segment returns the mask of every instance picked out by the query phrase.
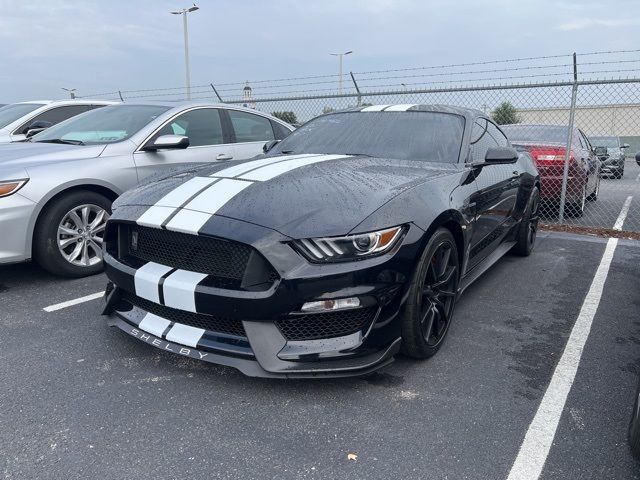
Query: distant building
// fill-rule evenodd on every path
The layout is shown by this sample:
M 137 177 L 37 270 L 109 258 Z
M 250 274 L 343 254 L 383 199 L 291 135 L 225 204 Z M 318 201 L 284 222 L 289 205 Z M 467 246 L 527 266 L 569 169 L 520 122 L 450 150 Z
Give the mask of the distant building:
M 256 103 L 253 98 L 252 95 L 252 89 L 249 85 L 249 82 L 247 81 L 245 86 L 243 89 L 243 102 L 244 100 L 243 106 L 246 107 L 254 109 L 256 108 Z

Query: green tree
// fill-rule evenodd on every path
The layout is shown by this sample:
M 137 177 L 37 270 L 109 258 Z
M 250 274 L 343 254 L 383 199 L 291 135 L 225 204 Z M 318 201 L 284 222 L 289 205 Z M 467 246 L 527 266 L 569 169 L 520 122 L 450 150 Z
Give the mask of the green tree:
M 496 123 L 500 125 L 520 123 L 521 121 L 514 106 L 510 102 L 506 101 L 502 103 L 493 111 L 491 115 L 493 119 Z
M 277 118 L 278 118 L 283 121 L 293 125 L 294 124 L 298 124 L 298 120 L 296 114 L 292 111 L 274 111 L 276 112 L 272 112 L 272 115 Z

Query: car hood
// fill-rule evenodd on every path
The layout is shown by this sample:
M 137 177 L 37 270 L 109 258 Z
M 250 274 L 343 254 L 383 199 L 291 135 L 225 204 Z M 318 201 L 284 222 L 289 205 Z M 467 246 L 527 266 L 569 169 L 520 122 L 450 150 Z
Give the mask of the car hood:
M 188 210 L 237 219 L 270 228 L 290 237 L 345 235 L 383 205 L 405 191 L 423 183 L 453 174 L 459 170 L 456 165 L 358 156 L 316 155 L 311 157 L 312 164 L 305 164 L 309 159 L 290 157 L 259 158 L 246 162 L 236 162 L 193 169 L 165 178 L 157 178 L 126 193 L 113 206 L 127 205 L 150 206 L 148 213 L 155 209 L 161 216 L 173 211 L 172 218 L 177 218 L 176 210 Z M 243 189 L 228 199 L 230 191 L 238 185 Z M 250 172 L 234 175 L 260 165 Z M 145 224 L 145 219 L 140 218 L 137 223 Z M 208 187 L 211 178 L 218 179 Z M 191 191 L 186 182 L 195 187 Z M 265 162 L 278 162 L 264 166 Z M 294 163 L 300 166 L 289 169 Z M 154 215 L 145 213 L 150 219 Z
M 69 160 L 98 157 L 104 149 L 106 145 L 84 146 L 31 142 L 16 142 L 0 145 L 0 168 L 5 167 L 26 167 L 44 163 L 50 163 L 65 160 Z

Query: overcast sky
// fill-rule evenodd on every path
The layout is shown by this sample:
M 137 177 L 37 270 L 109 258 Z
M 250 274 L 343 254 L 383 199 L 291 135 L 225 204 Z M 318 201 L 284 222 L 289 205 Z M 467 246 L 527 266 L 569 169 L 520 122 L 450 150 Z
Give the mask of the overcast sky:
M 409 67 L 543 55 L 638 48 L 640 35 L 640 2 L 636 0 L 339 0 L 202 0 L 197 4 L 202 8 L 189 17 L 192 76 L 192 84 L 219 83 L 333 73 L 337 71 L 337 60 L 328 52 L 353 50 L 354 54 L 345 58 L 345 69 L 357 71 Z M 54 0 L 32 1 L 0 0 L 0 102 L 64 97 L 61 87 L 76 87 L 80 95 L 122 89 L 177 87 L 184 85 L 182 18 L 168 14 L 171 9 L 189 6 L 189 2 L 157 0 Z

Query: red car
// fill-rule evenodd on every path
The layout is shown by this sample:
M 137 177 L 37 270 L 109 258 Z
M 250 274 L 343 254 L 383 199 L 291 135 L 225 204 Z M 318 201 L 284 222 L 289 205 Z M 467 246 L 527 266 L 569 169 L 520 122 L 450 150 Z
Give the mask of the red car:
M 500 126 L 516 149 L 529 152 L 533 158 L 539 172 L 541 181 L 540 200 L 556 205 L 560 205 L 568 131 L 568 126 L 515 124 Z M 586 201 L 595 201 L 598 196 L 600 184 L 600 161 L 585 134 L 578 127 L 573 129 L 568 171 L 565 211 L 569 216 L 580 217 L 584 212 Z

